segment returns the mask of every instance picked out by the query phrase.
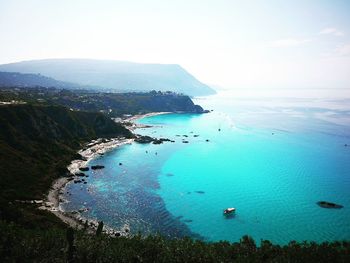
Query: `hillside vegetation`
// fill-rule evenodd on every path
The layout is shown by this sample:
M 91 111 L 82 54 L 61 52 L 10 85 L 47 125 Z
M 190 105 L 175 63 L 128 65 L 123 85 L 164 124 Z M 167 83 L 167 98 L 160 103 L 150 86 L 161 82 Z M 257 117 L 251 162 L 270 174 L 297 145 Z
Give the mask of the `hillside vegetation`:
M 27 220 L 31 218 L 26 213 L 20 205 L 13 201 L 17 199 L 42 199 L 48 190 L 53 180 L 67 173 L 66 167 L 75 156 L 77 151 L 82 147 L 82 143 L 101 137 L 107 138 L 120 136 L 131 137 L 130 131 L 100 113 L 72 111 L 66 108 L 59 106 L 15 105 L 1 105 L 0 110 L 0 218 L 17 220 Z
M 191 262 L 195 263 L 202 262 L 298 262 L 350 262 L 350 242 L 335 242 L 318 244 L 311 242 L 298 243 L 292 242 L 284 246 L 273 245 L 270 241 L 261 241 L 260 247 L 256 245 L 253 239 L 245 235 L 238 243 L 220 242 L 209 243 L 187 238 L 169 240 L 157 235 L 146 237 L 136 236 L 128 238 L 123 237 L 111 238 L 102 234 L 98 235 L 89 235 L 82 232 L 74 232 L 70 229 L 66 231 L 59 229 L 42 230 L 38 229 L 24 229 L 13 224 L 7 224 L 0 221 L 0 258 L 5 262 L 123 262 L 159 262 L 170 263 Z

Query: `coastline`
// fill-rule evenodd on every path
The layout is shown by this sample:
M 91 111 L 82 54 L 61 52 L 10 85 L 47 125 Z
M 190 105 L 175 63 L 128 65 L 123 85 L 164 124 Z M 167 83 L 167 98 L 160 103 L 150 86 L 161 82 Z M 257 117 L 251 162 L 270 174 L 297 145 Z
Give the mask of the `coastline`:
M 175 113 L 173 112 L 151 112 L 153 113 L 141 114 L 135 115 L 125 119 L 121 121 L 127 129 L 129 129 L 132 133 L 135 129 L 140 128 L 147 128 L 152 126 L 140 124 L 135 123 L 135 121 L 148 117 L 156 116 L 161 115 Z
M 141 114 L 135 115 L 131 117 L 124 120 L 122 121 L 125 122 L 133 122 L 140 119 L 148 117 L 150 117 L 159 115 L 170 114 L 174 112 L 150 112 L 152 113 Z
M 64 211 L 61 205 L 65 201 L 62 197 L 65 188 L 72 180 L 80 178 L 75 174 L 81 172 L 80 168 L 87 166 L 89 162 L 98 156 L 123 145 L 130 144 L 135 140 L 122 137 L 119 138 L 105 139 L 100 138 L 85 144 L 86 147 L 78 151 L 82 158 L 74 160 L 66 167 L 72 176 L 66 177 L 61 177 L 54 181 L 50 189 L 46 198 L 38 209 L 46 210 L 52 213 L 72 228 L 81 229 L 88 227 L 87 231 L 92 233 L 96 231 L 98 224 L 97 220 L 89 220 L 81 215 L 79 211 L 69 212 Z M 136 124 L 135 121 L 143 118 L 148 117 L 172 113 L 173 112 L 154 112 L 151 113 L 136 115 L 121 121 L 125 126 L 128 129 L 132 132 L 137 128 L 145 127 L 146 126 Z M 104 232 L 112 236 L 127 236 L 129 231 L 128 226 L 124 226 L 122 230 L 116 230 L 105 225 L 104 228 Z

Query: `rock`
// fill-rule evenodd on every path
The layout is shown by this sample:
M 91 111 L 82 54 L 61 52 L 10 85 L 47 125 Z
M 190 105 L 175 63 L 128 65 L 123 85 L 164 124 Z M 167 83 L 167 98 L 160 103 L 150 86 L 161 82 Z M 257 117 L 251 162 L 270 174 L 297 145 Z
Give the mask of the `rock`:
M 338 204 L 333 203 L 325 201 L 320 201 L 316 203 L 318 204 L 318 205 L 323 208 L 331 208 L 338 209 L 343 208 L 343 206 Z
M 80 212 L 87 212 L 88 210 L 89 209 L 84 207 L 82 208 L 81 208 L 77 211 Z
M 183 140 L 182 143 L 189 143 L 189 141 L 185 140 Z
M 160 140 L 155 139 L 157 140 L 155 140 L 151 143 L 156 144 L 161 144 L 164 142 Z
M 119 165 L 120 166 L 123 164 L 120 162 Z
M 101 169 L 105 168 L 105 166 L 101 165 L 95 165 L 90 167 L 92 168 L 90 169 L 94 170 Z
M 206 139 L 206 142 L 209 142 L 209 139 Z
M 82 171 L 89 171 L 89 167 L 80 167 L 79 170 Z
M 154 138 L 153 138 L 149 136 L 138 136 L 135 140 L 135 142 L 142 143 L 150 143 L 154 141 Z
M 138 136 L 135 140 L 135 142 L 141 143 L 145 143 L 162 144 L 163 142 L 170 141 L 172 140 L 165 138 L 158 138 L 160 139 L 149 137 L 151 136 Z
M 160 143 L 171 141 L 170 139 L 164 138 L 158 138 L 160 139 L 155 139 L 153 142 L 153 144 L 162 144 Z
M 85 174 L 83 173 L 75 173 L 75 176 L 81 177 L 85 177 Z
M 193 135 L 193 137 L 199 137 L 199 135 Z

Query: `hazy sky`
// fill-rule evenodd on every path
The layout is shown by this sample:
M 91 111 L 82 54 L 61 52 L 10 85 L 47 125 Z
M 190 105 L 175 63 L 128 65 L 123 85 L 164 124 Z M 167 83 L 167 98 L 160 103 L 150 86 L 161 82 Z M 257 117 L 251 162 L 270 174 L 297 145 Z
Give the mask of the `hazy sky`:
M 48 58 L 89 58 L 125 60 L 139 62 L 172 63 L 180 64 L 203 82 L 229 87 L 259 87 L 298 88 L 313 87 L 350 88 L 350 0 L 266 0 L 242 1 L 226 0 L 123 0 L 81 0 L 0 0 L 0 64 L 24 60 Z

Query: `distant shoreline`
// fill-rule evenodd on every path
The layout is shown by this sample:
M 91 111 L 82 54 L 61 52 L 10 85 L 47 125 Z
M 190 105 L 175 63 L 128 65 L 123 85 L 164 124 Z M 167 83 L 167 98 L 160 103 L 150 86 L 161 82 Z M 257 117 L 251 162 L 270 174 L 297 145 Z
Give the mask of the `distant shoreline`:
M 140 114 L 132 116 L 121 121 L 127 129 L 129 129 L 132 133 L 135 129 L 140 128 L 147 128 L 151 126 L 149 125 L 144 125 L 135 123 L 135 121 L 148 117 L 149 117 L 168 114 L 174 113 L 176 112 L 151 112 L 153 113 Z
M 69 177 L 61 177 L 54 181 L 50 189 L 45 202 L 39 209 L 46 210 L 52 213 L 72 228 L 83 229 L 86 221 L 88 222 L 88 232 L 94 232 L 97 228 L 98 222 L 94 220 L 89 220 L 85 218 L 77 211 L 73 213 L 64 211 L 61 206 L 61 203 L 65 201 L 62 196 L 66 186 L 72 181 L 79 178 L 78 176 L 73 176 Z M 72 160 L 70 164 L 66 167 L 71 174 L 81 173 L 80 168 L 87 166 L 89 162 L 98 156 L 121 146 L 132 143 L 135 139 L 118 138 L 114 138 L 107 140 L 105 140 L 101 139 L 94 140 L 86 144 L 89 147 L 79 150 L 78 152 L 82 157 L 82 159 L 76 160 Z M 173 113 L 171 112 L 151 112 L 153 113 L 141 114 L 132 116 L 129 118 L 122 120 L 122 123 L 132 123 L 132 126 L 125 126 L 132 132 L 138 128 L 145 127 L 136 124 L 135 121 L 148 117 Z M 125 231 L 127 226 L 121 230 L 115 230 L 105 225 L 104 230 L 107 234 L 121 236 L 119 235 L 127 236 L 129 231 Z

